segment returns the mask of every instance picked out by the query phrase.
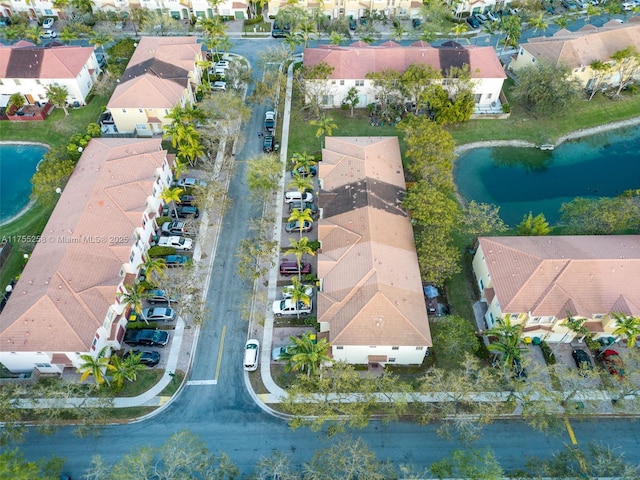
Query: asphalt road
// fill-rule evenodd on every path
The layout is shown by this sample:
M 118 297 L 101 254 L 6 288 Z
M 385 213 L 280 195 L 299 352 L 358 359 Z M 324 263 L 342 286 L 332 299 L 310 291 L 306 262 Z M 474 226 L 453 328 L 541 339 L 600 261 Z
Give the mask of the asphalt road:
M 232 204 L 226 214 L 213 268 L 208 299 L 211 318 L 202 329 L 190 380 L 212 380 L 215 376 L 224 332 L 224 343 L 217 383 L 187 386 L 165 410 L 150 419 L 133 424 L 107 427 L 98 435 L 87 438 L 77 438 L 68 427 L 48 437 L 31 430 L 20 448 L 28 459 L 47 458 L 54 454 L 66 459 L 66 470 L 79 479 L 91 462 L 91 456 L 99 454 L 109 463 L 116 462 L 124 455 L 144 445 L 159 446 L 173 433 L 187 429 L 200 436 L 212 452 L 223 451 L 240 467 L 244 475 L 249 474 L 260 457 L 269 455 L 276 449 L 291 455 L 294 465 L 308 461 L 316 450 L 323 447 L 326 441 L 326 435 L 303 429 L 291 431 L 285 422 L 270 416 L 255 405 L 245 388 L 242 357 L 248 326 L 239 313 L 238 305 L 243 294 L 251 289 L 251 285 L 237 276 L 235 253 L 240 240 L 246 237 L 251 220 L 258 217 L 260 209 L 249 201 L 245 178 L 247 165 L 244 161 L 261 152 L 261 142 L 256 133 L 261 129 L 265 106 L 257 106 L 245 129 L 245 140 L 236 154 L 236 168 L 228 189 Z M 436 434 L 437 425 L 422 426 L 407 422 L 396 422 L 386 425 L 373 421 L 367 428 L 351 434 L 363 438 L 380 459 L 387 459 L 398 465 L 405 464 L 427 467 L 463 445 L 453 440 L 444 440 Z M 547 436 L 533 430 L 522 421 L 498 421 L 484 428 L 482 437 L 476 442 L 476 446 L 491 446 L 504 469 L 521 468 L 528 456 L 549 456 L 573 441 L 566 429 L 555 436 Z M 636 419 L 606 419 L 572 423 L 573 431 L 578 444 L 584 446 L 592 440 L 620 447 L 626 454 L 627 461 L 640 463 L 640 430 Z M 278 40 L 235 40 L 234 52 L 246 56 L 255 65 L 258 48 L 276 44 Z

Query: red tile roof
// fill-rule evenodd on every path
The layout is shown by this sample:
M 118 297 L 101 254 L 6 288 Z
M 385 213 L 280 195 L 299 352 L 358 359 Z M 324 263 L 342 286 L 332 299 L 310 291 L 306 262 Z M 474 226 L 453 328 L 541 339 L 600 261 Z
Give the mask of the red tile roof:
M 304 66 L 313 66 L 323 62 L 335 68 L 329 78 L 334 79 L 364 79 L 369 72 L 380 72 L 388 69 L 403 72 L 412 64 L 423 63 L 441 71 L 445 76 L 452 66 L 459 67 L 469 65 L 472 78 L 507 78 L 493 47 L 469 46 L 464 46 L 451 42 L 444 46 L 434 47 L 424 42 L 417 42 L 407 47 L 403 47 L 396 43 L 390 41 L 378 46 L 370 46 L 359 41 L 349 46 L 321 45 L 316 48 L 305 48 L 304 53 Z
M 424 297 L 410 219 L 398 204 L 405 190 L 397 137 L 327 137 L 319 172 L 323 185 L 320 201 L 324 217 L 318 223 L 318 236 L 323 248 L 318 257 L 318 275 L 322 280 L 322 291 L 318 295 L 318 320 L 330 323 L 330 342 L 337 345 L 403 345 L 432 346 Z
M 22 41 L 10 46 L 0 45 L 0 78 L 19 79 L 23 78 L 50 79 L 59 79 L 76 78 L 93 53 L 93 47 L 89 47 L 58 45 L 42 47 L 34 45 L 28 42 Z
M 574 315 L 588 318 L 594 315 L 619 312 L 629 315 L 640 315 L 640 236 L 629 235 L 615 236 L 597 236 L 494 237 L 480 237 L 480 246 L 492 280 L 495 294 L 504 313 L 530 312 L 536 316 L 554 316 L 565 319 L 567 309 Z
M 121 280 L 119 274 L 122 264 L 129 261 L 134 229 L 140 226 L 147 199 L 151 194 L 157 168 L 162 167 L 166 154 L 161 148 L 161 139 L 144 140 L 134 139 L 92 139 L 81 158 L 42 234 L 43 242 L 37 244 L 10 298 L 0 316 L 0 344 L 4 349 L 13 351 L 88 352 L 98 328 L 102 325 L 109 307 L 115 300 L 117 287 Z

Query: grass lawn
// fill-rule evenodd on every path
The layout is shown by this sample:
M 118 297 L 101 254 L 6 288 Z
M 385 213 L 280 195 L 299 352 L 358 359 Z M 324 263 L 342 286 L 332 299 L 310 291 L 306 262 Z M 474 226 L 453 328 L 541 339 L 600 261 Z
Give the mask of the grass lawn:
M 25 141 L 45 143 L 52 147 L 66 144 L 71 136 L 76 133 L 84 133 L 87 125 L 98 120 L 99 115 L 104 110 L 108 99 L 103 96 L 94 96 L 87 106 L 76 109 L 68 109 L 69 115 L 65 116 L 63 109 L 55 109 L 51 115 L 43 122 L 11 122 L 5 121 L 0 124 L 0 141 Z M 37 236 L 42 232 L 52 212 L 54 205 L 44 205 L 36 202 L 27 213 L 0 227 L 0 237 L 16 236 Z M 12 243 L 13 250 L 5 266 L 0 272 L 0 288 L 4 288 L 10 281 L 20 273 L 24 265 L 23 255 L 32 251 L 36 243 Z
M 516 103 L 510 103 L 512 108 L 510 118 L 505 120 L 471 120 L 459 126 L 446 127 L 458 145 L 479 141 L 520 139 L 529 141 L 539 144 L 554 143 L 561 136 L 579 130 L 617 121 L 626 120 L 640 115 L 640 95 L 631 95 L 627 93 L 622 101 L 615 101 L 607 98 L 602 95 L 597 95 L 591 102 L 583 101 L 579 102 L 567 112 L 547 118 L 535 118 Z M 504 84 L 504 92 L 508 99 L 512 102 L 510 93 L 513 88 L 513 81 L 509 78 Z

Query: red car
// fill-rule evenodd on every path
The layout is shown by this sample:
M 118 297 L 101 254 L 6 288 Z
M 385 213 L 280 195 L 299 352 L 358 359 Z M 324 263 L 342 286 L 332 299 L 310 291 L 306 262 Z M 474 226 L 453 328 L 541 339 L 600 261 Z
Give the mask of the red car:
M 617 351 L 608 349 L 602 353 L 602 360 L 604 365 L 609 371 L 612 375 L 616 375 L 620 379 L 624 379 L 625 374 L 624 369 L 624 364 Z

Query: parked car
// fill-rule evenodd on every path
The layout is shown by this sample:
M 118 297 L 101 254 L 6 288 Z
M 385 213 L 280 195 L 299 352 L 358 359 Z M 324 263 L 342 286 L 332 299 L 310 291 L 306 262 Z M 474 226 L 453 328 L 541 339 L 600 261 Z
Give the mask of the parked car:
M 52 29 L 55 21 L 55 19 L 50 17 L 48 17 L 43 20 L 42 27 L 44 29 Z
M 12 23 L 12 22 L 10 17 L 2 16 L 4 17 L 0 17 L 0 27 L 10 26 Z
M 308 305 L 300 301 L 296 303 L 289 299 L 275 300 L 272 305 L 272 312 L 275 317 L 288 316 L 304 316 L 310 314 L 312 310 L 312 301 L 310 301 Z
M 291 175 L 293 176 L 298 175 L 302 177 L 309 177 L 307 176 L 315 177 L 317 174 L 317 168 L 316 166 L 312 166 L 306 167 L 301 166 L 296 169 L 291 171 Z
M 349 27 L 349 28 L 351 31 L 355 31 L 357 27 L 357 23 L 355 19 L 353 17 L 349 17 L 348 21 Z
M 277 22 L 279 21 L 274 21 L 272 29 L 272 37 L 275 38 L 285 38 L 287 34 L 291 33 L 291 27 L 287 24 L 281 25 Z
M 310 263 L 301 263 L 300 268 L 298 266 L 297 262 L 293 261 L 283 261 L 280 263 L 279 270 L 280 274 L 284 276 L 288 276 L 300 274 L 304 275 L 309 274 L 313 271 L 312 270 Z
M 173 221 L 171 222 L 166 222 L 162 225 L 161 230 L 162 235 L 167 236 L 187 236 L 188 234 L 186 226 L 184 222 L 178 221 Z
M 157 245 L 165 247 L 172 247 L 178 250 L 190 250 L 192 247 L 192 239 L 178 236 L 172 236 L 170 237 L 162 237 L 158 239 Z
M 163 257 L 165 261 L 165 265 L 169 268 L 186 265 L 191 259 L 185 255 L 175 254 L 173 255 L 168 255 Z
M 227 87 L 227 85 L 225 81 L 214 81 L 216 82 L 211 82 L 210 87 L 211 85 L 211 90 L 216 91 L 226 91 Z
M 289 191 L 285 192 L 284 199 L 285 203 L 291 203 L 295 201 L 313 202 L 314 196 L 309 192 Z
M 487 21 L 488 21 L 488 17 L 481 13 L 474 13 L 473 16 L 481 26 L 483 24 Z
M 188 177 L 186 178 L 182 178 L 178 180 L 177 185 L 178 187 L 183 188 L 189 188 L 197 186 L 204 187 L 206 187 L 206 182 L 199 180 L 195 178 Z
M 169 298 L 166 294 L 164 290 L 158 289 L 153 289 L 146 292 L 150 295 L 147 299 L 151 304 L 162 303 L 168 303 L 170 299 L 172 302 L 176 302 L 179 300 L 176 298 Z
M 220 60 L 215 63 L 214 68 L 221 69 L 228 69 L 230 65 L 228 60 Z
M 577 10 L 578 8 L 577 4 L 572 0 L 562 0 L 561 4 L 564 7 L 568 10 Z
M 476 18 L 470 16 L 466 18 L 466 22 L 471 28 L 476 29 L 480 28 L 480 25 Z
M 593 365 L 592 361 L 587 352 L 583 350 L 579 349 L 572 350 L 572 356 L 577 365 L 578 369 L 585 370 L 593 370 Z
M 274 361 L 279 361 L 283 355 L 290 355 L 294 353 L 296 348 L 295 345 L 287 345 L 289 346 L 278 347 L 273 349 L 272 352 L 271 359 Z
M 268 111 L 265 113 L 264 128 L 266 132 L 273 132 L 275 128 L 276 120 L 276 115 L 274 111 Z
M 196 202 L 196 197 L 192 195 L 182 195 L 176 205 L 191 206 Z
M 192 217 L 197 218 L 199 217 L 199 209 L 195 206 L 190 206 L 180 205 L 175 208 L 177 209 L 171 211 L 172 217 L 182 218 Z
M 224 68 L 218 67 L 214 67 L 208 71 L 209 76 L 216 77 L 223 79 L 226 77 L 226 69 Z
M 614 375 L 620 379 L 624 379 L 625 375 L 624 364 L 617 351 L 608 349 L 601 354 L 603 364 L 609 371 L 613 375 Z
M 132 346 L 145 346 L 164 347 L 169 342 L 169 334 L 166 330 L 148 329 L 132 329 L 125 332 L 124 342 Z
M 288 299 L 292 297 L 291 293 L 293 289 L 293 285 L 287 285 L 289 286 L 284 286 L 282 289 L 282 296 L 284 299 Z M 313 296 L 314 289 L 312 285 L 304 285 L 305 289 L 305 294 L 309 297 Z
M 259 358 L 259 341 L 255 339 L 249 339 L 245 345 L 244 368 L 245 371 L 253 371 L 257 370 L 258 366 Z
M 298 201 L 294 201 L 289 204 L 289 213 L 291 213 L 295 210 L 304 210 L 308 209 L 311 211 L 311 215 L 314 216 L 318 213 L 317 207 L 313 203 Z
M 57 33 L 55 31 L 51 30 L 46 30 L 40 34 L 40 38 L 45 39 L 52 39 L 57 37 Z
M 123 359 L 127 359 L 129 357 L 133 355 L 140 355 L 139 362 L 144 365 L 150 367 L 156 366 L 160 361 L 161 356 L 159 352 L 152 351 L 129 350 L 124 354 Z
M 142 313 L 144 318 L 148 321 L 165 321 L 169 322 L 175 320 L 176 314 L 174 310 L 170 308 L 158 307 L 151 307 L 143 310 Z
M 285 224 L 285 231 L 289 233 L 295 232 L 299 232 L 300 230 L 300 222 L 298 221 L 292 221 Z M 304 223 L 302 226 L 302 232 L 308 232 L 312 230 L 312 223 L 308 221 L 304 221 Z
M 486 13 L 486 15 L 490 21 L 494 22 L 498 22 L 500 21 L 500 17 L 495 13 L 490 11 Z
M 263 152 L 268 153 L 270 153 L 274 151 L 274 137 L 270 135 L 265 135 L 263 138 Z
M 421 19 L 415 18 L 413 19 L 412 20 L 412 27 L 415 29 L 419 28 L 421 25 Z

